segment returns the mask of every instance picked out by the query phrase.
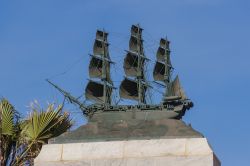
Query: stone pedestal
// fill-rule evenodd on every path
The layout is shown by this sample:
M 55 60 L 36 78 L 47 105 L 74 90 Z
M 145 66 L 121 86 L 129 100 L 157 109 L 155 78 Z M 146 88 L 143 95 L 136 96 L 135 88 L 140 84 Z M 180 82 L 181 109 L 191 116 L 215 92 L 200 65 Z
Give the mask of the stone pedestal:
M 118 166 L 202 166 L 220 166 L 220 163 L 214 154 L 206 139 L 202 134 L 194 130 L 190 125 L 186 125 L 183 121 L 174 119 L 167 119 L 162 112 L 146 114 L 138 114 L 120 112 L 116 113 L 108 113 L 97 114 L 91 119 L 87 125 L 82 126 L 75 130 L 64 134 L 50 141 L 48 145 L 43 146 L 42 150 L 35 160 L 35 166 Z
M 139 140 L 115 141 L 93 142 L 74 143 L 58 144 L 49 144 L 44 146 L 35 161 L 35 166 L 119 166 L 189 166 L 220 166 L 220 163 L 208 143 L 206 138 L 178 138 L 172 139 L 161 139 Z

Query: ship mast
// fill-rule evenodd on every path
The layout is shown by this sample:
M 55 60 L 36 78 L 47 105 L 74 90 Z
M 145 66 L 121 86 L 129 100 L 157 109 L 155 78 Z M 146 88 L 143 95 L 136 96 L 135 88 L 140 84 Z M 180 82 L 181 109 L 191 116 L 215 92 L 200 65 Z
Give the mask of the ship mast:
M 103 90 L 103 98 L 104 96 L 103 100 L 105 105 L 107 104 L 111 104 L 106 100 L 108 99 L 107 96 L 107 72 L 106 67 L 107 59 L 106 61 L 107 55 L 106 48 L 109 46 L 104 42 L 107 42 L 107 38 L 105 38 L 105 32 L 103 29 L 103 34 L 104 34 L 102 38 L 102 40 L 104 43 L 103 51 L 102 62 L 102 75 L 101 80 L 102 80 L 104 85 Z
M 112 102 L 111 98 L 112 98 L 111 94 L 112 94 L 113 83 L 111 79 L 110 72 L 110 64 L 112 63 L 109 54 L 109 50 L 108 48 L 109 44 L 107 39 L 108 33 L 103 30 L 97 30 L 96 34 L 96 38 L 94 44 L 93 51 L 93 55 L 91 55 L 91 58 L 89 66 L 89 77 L 91 78 L 95 78 L 99 79 L 99 81 L 89 80 L 89 82 L 85 90 L 85 95 L 86 99 L 92 100 L 96 103 L 100 103 L 105 105 L 106 106 L 110 105 Z
M 143 87 L 142 82 L 143 80 L 144 82 L 144 76 L 143 59 L 140 57 L 145 55 L 144 54 L 144 53 L 142 49 L 142 37 L 141 33 L 142 31 L 140 30 L 140 26 L 138 23 L 137 28 L 139 29 L 137 35 L 137 40 L 138 44 L 137 45 L 138 61 L 137 71 L 137 75 L 136 79 L 137 77 L 138 87 L 138 104 L 141 105 L 143 103 L 145 103 L 143 94 L 144 92 L 142 88 Z
M 138 24 L 136 25 L 132 25 L 131 30 L 131 34 L 129 44 L 129 50 L 128 50 L 124 60 L 124 69 L 126 77 L 125 78 L 122 82 L 120 86 L 120 97 L 123 98 L 138 101 L 138 105 L 146 104 L 146 100 L 145 95 L 147 88 L 147 86 L 144 74 L 144 66 L 145 60 L 147 60 L 144 54 L 143 46 L 142 31 L 143 30 Z
M 165 84 L 164 102 L 165 101 L 179 100 L 178 99 L 186 100 L 187 98 L 183 89 L 181 86 L 178 75 L 172 80 L 171 76 L 172 74 L 173 69 L 170 58 L 170 50 L 169 46 L 170 42 L 167 38 L 163 39 L 163 37 L 160 41 L 160 43 L 156 56 L 157 60 L 154 68 L 153 75 L 155 81 L 159 81 Z
M 160 39 L 159 48 L 158 48 L 156 56 L 157 60 L 154 67 L 153 76 L 155 81 L 159 81 L 165 84 L 166 89 L 164 94 L 164 98 L 168 96 L 171 96 L 171 89 L 170 84 L 171 80 L 172 68 L 173 70 L 170 58 L 170 49 L 169 47 L 170 41 L 168 41 L 167 36 L 165 39 L 163 38 Z
M 173 69 L 172 66 L 170 58 L 170 47 L 169 49 L 170 40 L 169 42 L 166 36 L 164 43 L 162 40 L 162 44 L 164 45 L 164 60 L 165 66 L 164 77 L 165 87 L 166 85 L 165 97 L 168 96 L 170 96 L 170 86 L 169 88 L 170 84 L 169 86 L 171 80 L 172 70 Z

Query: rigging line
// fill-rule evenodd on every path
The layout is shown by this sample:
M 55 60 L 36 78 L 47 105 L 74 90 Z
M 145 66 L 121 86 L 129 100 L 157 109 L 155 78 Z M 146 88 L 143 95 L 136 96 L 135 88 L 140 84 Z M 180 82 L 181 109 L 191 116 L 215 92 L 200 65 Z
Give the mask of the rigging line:
M 121 33 L 119 32 L 115 32 L 113 31 L 108 33 L 112 35 L 110 35 L 111 39 L 113 36 L 120 38 L 122 37 L 123 38 L 129 38 L 130 36 L 131 35 Z
M 150 73 L 154 71 L 154 66 L 153 66 L 150 64 L 149 66 L 145 68 L 145 71 L 148 73 Z
M 158 52 L 152 49 L 152 48 L 144 47 L 146 50 L 155 55 L 155 54 Z
M 80 111 L 78 107 L 76 108 L 68 108 L 67 111 L 69 111 L 71 113 L 82 113 L 82 111 Z
M 52 93 L 52 97 L 55 103 L 58 103 L 58 99 L 57 90 L 51 86 L 50 87 Z
M 116 99 L 114 95 L 114 91 L 111 95 L 112 101 L 111 99 L 111 104 L 115 104 L 116 103 Z
M 117 43 L 119 44 L 111 44 L 110 47 L 114 47 L 113 48 L 118 50 L 118 51 L 123 53 L 125 51 L 119 47 L 121 46 L 121 45 L 126 42 L 127 43 L 126 39 L 127 41 L 127 38 L 124 39 L 119 42 Z
M 146 47 L 144 47 L 146 51 L 147 52 L 151 52 L 149 53 L 155 55 L 156 53 L 156 51 L 154 49 Z
M 149 95 L 147 95 L 149 99 L 150 104 L 152 104 L 153 103 L 151 90 L 150 88 L 147 93 Z
M 72 112 L 73 111 L 69 112 L 72 114 L 76 114 L 81 113 L 82 115 L 82 112 L 81 111 L 77 112 L 77 111 Z
M 158 45 L 157 39 L 156 41 L 153 36 L 146 30 L 144 30 L 145 34 L 146 34 L 150 37 L 152 41 L 156 43 Z
M 159 44 L 155 44 L 154 42 L 152 43 L 145 41 L 145 45 L 147 45 L 149 47 L 155 47 L 155 48 L 159 47 Z
M 120 60 L 116 62 L 113 66 L 117 67 L 116 66 L 118 65 L 120 70 L 123 65 L 123 60 Z
M 64 107 L 66 99 L 65 95 L 64 97 L 62 105 L 62 109 Z
M 156 55 L 157 51 L 155 51 L 155 50 L 151 48 L 145 47 L 146 52 L 149 52 L 151 54 Z
M 93 96 L 93 98 L 102 103 L 103 103 L 103 100 L 102 100 L 97 97 Z M 89 102 L 90 100 L 92 103 L 92 99 L 89 99 Z M 88 100 L 88 99 L 85 99 L 87 100 Z
M 119 71 L 123 72 L 123 69 L 119 68 L 118 69 L 116 65 L 114 65 L 115 70 L 114 70 L 116 74 L 118 74 L 117 71 Z M 122 64 L 121 64 L 118 66 L 122 66 Z
M 122 100 L 122 98 L 119 98 L 117 102 L 114 104 L 118 105 Z
M 155 83 L 155 81 L 153 80 L 147 80 L 149 79 L 145 80 L 150 83 Z M 123 81 L 115 80 L 113 81 L 112 79 L 113 82 L 121 82 Z
M 121 69 L 119 68 L 117 68 L 115 64 L 114 66 L 115 70 L 112 71 L 116 71 L 115 72 L 117 75 L 117 70 Z
M 83 57 L 82 55 L 82 57 L 78 59 L 75 61 L 74 60 L 74 64 L 73 62 L 70 66 L 69 65 L 65 71 L 51 76 L 52 77 L 46 78 L 48 79 L 52 79 L 61 75 L 63 75 L 70 71 L 71 70 L 77 65 L 75 64 L 78 64 Z
M 147 45 L 149 47 L 156 47 L 156 49 L 159 45 L 160 44 L 156 45 L 157 44 L 153 43 L 145 41 L 144 45 Z
M 115 72 L 116 76 L 120 76 L 118 75 L 122 74 L 126 72 L 122 69 L 118 68 L 116 68 L 115 71 L 113 71 L 112 70 L 113 75 L 114 73 Z
M 114 49 L 116 51 L 120 53 L 124 54 L 124 50 L 121 48 L 115 45 L 111 45 L 110 47 Z
M 147 71 L 144 71 L 145 76 L 146 80 L 149 80 L 149 75 Z
M 117 42 L 117 46 L 119 46 L 124 43 L 126 42 L 127 44 L 127 41 L 125 41 L 129 38 L 125 38 L 121 40 L 122 41 Z M 113 45 L 113 44 L 112 43 L 112 45 Z
M 112 81 L 115 82 L 123 82 L 121 81 Z
M 77 99 L 77 100 L 83 97 L 83 94 L 81 95 L 75 99 Z
M 117 66 L 122 67 L 123 66 L 123 62 L 119 61 L 117 62 L 115 62 L 117 63 L 112 66 Z M 119 69 L 121 69 L 120 67 Z
M 122 63 L 121 59 L 122 61 L 124 59 L 124 55 L 118 55 L 111 58 L 114 59 L 115 59 L 113 64 L 117 64 L 118 62 Z M 124 52 L 123 51 L 123 53 L 124 53 Z
M 124 66 L 122 61 L 120 60 L 118 61 L 114 64 L 111 66 L 115 69 L 121 71 L 123 70 L 123 66 Z M 113 71 L 112 69 L 111 72 Z M 117 69 L 117 67 L 118 67 L 118 68 Z
M 160 90 L 153 88 L 151 89 L 154 90 L 159 93 L 163 95 L 164 95 L 164 92 L 161 92 Z
M 145 46 L 144 48 L 149 52 L 155 55 L 156 55 L 157 51 L 153 48 Z
M 115 100 L 114 99 L 116 106 L 120 101 L 121 99 L 118 93 L 118 90 L 116 88 L 115 92 L 114 96 L 113 96 Z M 118 100 L 117 101 L 117 99 L 118 99 Z
M 119 62 L 123 63 L 122 62 L 122 60 L 123 60 L 125 56 L 124 57 L 124 52 L 121 53 L 123 55 L 119 55 L 120 53 L 119 54 L 111 58 L 114 59 L 115 59 L 115 63 L 113 64 L 115 64 Z M 117 52 L 116 50 L 115 52 Z M 116 62 L 117 60 L 118 62 Z
M 145 45 L 150 46 L 148 47 L 153 47 L 157 48 L 159 45 L 160 44 L 156 44 L 155 42 L 152 42 L 146 41 L 147 39 L 150 40 L 152 39 L 147 38 L 145 41 Z

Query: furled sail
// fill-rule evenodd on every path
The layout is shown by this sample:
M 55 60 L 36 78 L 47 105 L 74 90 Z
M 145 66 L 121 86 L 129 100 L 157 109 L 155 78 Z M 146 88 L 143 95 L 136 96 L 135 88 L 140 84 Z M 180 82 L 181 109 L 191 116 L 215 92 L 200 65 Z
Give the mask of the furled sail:
M 93 55 L 91 55 L 91 59 L 89 65 L 89 77 L 91 78 L 95 78 L 99 79 L 99 82 L 97 81 L 90 80 L 87 85 L 85 91 L 85 95 L 86 99 L 88 99 L 98 103 L 111 104 L 111 95 L 112 93 L 113 83 L 111 79 L 110 68 L 110 64 L 112 63 L 110 59 L 108 46 L 109 46 L 107 39 L 108 33 L 107 33 L 103 31 L 97 30 L 96 34 L 96 38 L 94 44 L 93 51 Z
M 131 34 L 129 42 L 129 49 L 124 59 L 124 63 L 123 65 L 125 73 L 125 79 L 123 80 L 120 86 L 120 97 L 123 98 L 127 99 L 136 100 L 141 104 L 142 103 L 146 103 L 145 97 L 146 89 L 146 84 L 144 84 L 145 80 L 144 70 L 145 60 L 147 60 L 144 54 L 143 48 L 142 31 L 143 29 L 138 25 L 132 25 L 131 30 Z M 134 79 L 130 79 L 126 78 L 127 77 L 131 77 Z
M 112 88 L 111 86 L 106 86 L 106 97 L 104 95 L 105 95 L 104 92 L 104 84 L 102 83 L 97 82 L 92 80 L 90 80 L 87 85 L 86 89 L 85 90 L 85 95 L 86 99 L 94 101 L 97 103 L 103 103 L 105 99 L 106 98 L 106 102 L 107 104 L 111 104 L 111 100 Z
M 177 96 L 184 100 L 185 99 L 187 99 L 187 96 L 186 96 L 184 91 L 182 87 L 181 86 L 180 81 L 178 75 L 177 75 L 174 80 L 170 83 L 169 92 L 169 96 Z
M 161 81 L 165 83 L 168 83 L 170 80 L 171 69 L 172 67 L 170 59 L 169 42 L 167 39 L 161 39 L 160 41 L 160 45 L 157 51 L 157 55 L 156 53 L 157 60 L 154 68 L 153 75 L 155 81 Z
M 137 81 L 136 80 L 128 79 L 130 78 L 125 78 L 122 82 L 120 88 L 120 97 L 125 99 L 136 100 L 140 100 L 139 97 L 139 93 L 138 88 L 139 86 Z M 143 103 L 147 102 L 145 100 L 145 95 L 147 88 L 147 87 L 144 82 L 142 85 L 142 90 L 141 94 L 142 100 L 141 98 L 142 103 Z

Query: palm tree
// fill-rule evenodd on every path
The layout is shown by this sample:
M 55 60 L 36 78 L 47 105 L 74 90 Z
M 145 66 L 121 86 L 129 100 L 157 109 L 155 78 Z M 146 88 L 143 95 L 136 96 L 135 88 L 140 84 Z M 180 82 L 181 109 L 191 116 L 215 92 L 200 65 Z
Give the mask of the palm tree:
M 63 107 L 62 105 L 55 107 L 54 104 L 49 104 L 45 111 L 36 104 L 32 106 L 32 110 L 29 116 L 25 119 L 21 119 L 19 114 L 11 104 L 5 99 L 0 99 L 0 118 L 1 122 L 0 129 L 1 138 L 0 147 L 1 148 L 0 155 L 1 166 L 10 165 L 33 165 L 33 160 L 39 153 L 41 149 L 42 145 L 48 143 L 49 139 L 56 137 L 67 131 L 72 125 L 72 122 L 70 118 L 68 113 L 62 113 Z

